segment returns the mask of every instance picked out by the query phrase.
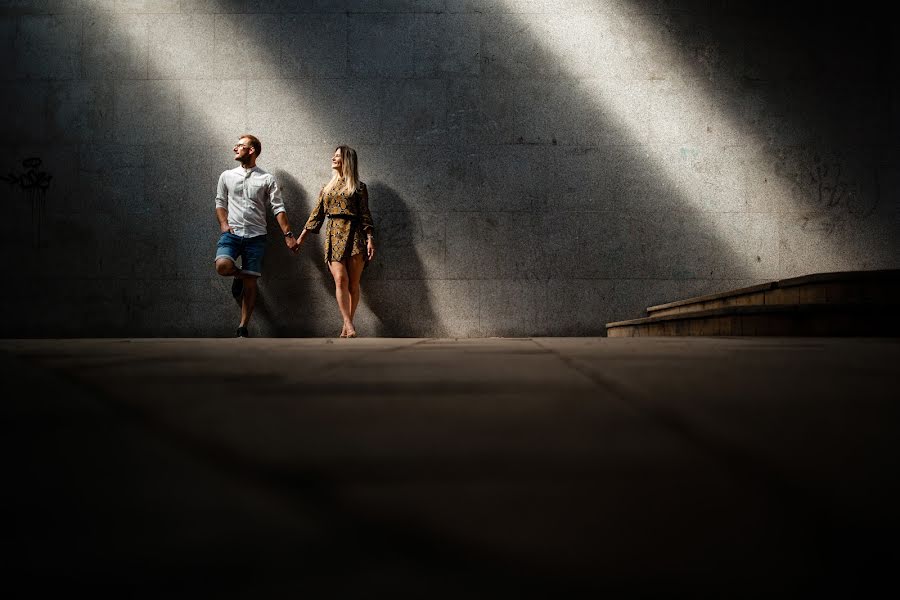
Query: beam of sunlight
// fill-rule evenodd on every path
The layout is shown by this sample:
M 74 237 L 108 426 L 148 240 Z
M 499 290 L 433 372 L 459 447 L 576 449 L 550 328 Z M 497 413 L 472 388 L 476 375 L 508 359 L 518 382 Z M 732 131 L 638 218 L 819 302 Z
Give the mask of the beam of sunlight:
M 764 134 L 753 130 L 749 123 L 738 122 L 727 104 L 738 102 L 735 81 L 725 78 L 710 83 L 651 17 L 627 9 L 629 3 L 611 0 L 574 4 L 569 11 L 542 12 L 542 5 L 524 4 L 517 0 L 503 0 L 497 8 L 521 30 L 515 35 L 535 40 L 558 61 L 559 73 L 544 65 L 525 66 L 527 77 L 535 74 L 560 78 L 560 85 L 572 85 L 620 129 L 603 138 L 601 145 L 632 145 L 645 159 L 651 172 L 666 179 L 685 207 L 702 220 L 718 243 L 732 252 L 745 277 L 768 280 L 802 273 L 785 271 L 779 251 L 780 233 L 779 206 L 790 206 L 794 182 L 771 171 L 771 147 Z M 817 248 L 818 262 L 830 265 L 844 263 L 833 246 Z
M 269 40 L 250 37 L 242 26 L 243 15 L 177 11 L 163 12 L 117 12 L 107 0 L 85 0 L 89 15 L 88 36 L 107 43 L 107 49 L 90 49 L 101 56 L 95 62 L 102 65 L 105 58 L 120 64 L 114 78 L 118 84 L 132 84 L 136 88 L 130 99 L 127 91 L 120 94 L 120 100 L 145 100 L 146 94 L 136 86 L 147 85 L 161 98 L 176 100 L 188 123 L 185 137 L 227 143 L 242 132 L 248 121 L 247 107 L 253 95 L 262 97 L 271 92 L 271 82 L 281 79 L 279 57 L 270 53 Z M 301 119 L 310 119 L 303 104 L 296 104 L 291 109 Z M 125 119 L 126 125 L 151 115 L 145 114 Z M 148 138 L 127 140 L 131 143 L 146 143 Z M 128 107 L 118 106 L 119 117 Z M 140 111 L 140 101 L 131 106 Z

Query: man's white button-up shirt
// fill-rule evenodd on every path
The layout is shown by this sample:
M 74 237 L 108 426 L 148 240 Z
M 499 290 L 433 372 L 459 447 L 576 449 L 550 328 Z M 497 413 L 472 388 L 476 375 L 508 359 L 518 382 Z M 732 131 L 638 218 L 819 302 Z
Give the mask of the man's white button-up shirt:
M 266 234 L 266 201 L 271 207 L 273 216 L 285 211 L 279 188 L 273 176 L 257 166 L 249 169 L 240 166 L 234 169 L 224 171 L 219 178 L 216 197 L 216 207 L 226 209 L 228 214 L 228 223 L 235 234 L 244 237 L 252 237 Z

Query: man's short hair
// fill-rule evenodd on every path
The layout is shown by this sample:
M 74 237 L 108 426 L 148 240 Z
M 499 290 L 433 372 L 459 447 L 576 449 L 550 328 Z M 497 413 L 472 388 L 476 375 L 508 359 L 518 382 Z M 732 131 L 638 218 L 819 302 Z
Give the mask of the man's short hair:
M 256 137 L 250 134 L 243 134 L 239 137 L 242 139 L 245 138 L 249 140 L 250 144 L 255 150 L 255 156 L 259 156 L 261 153 L 261 144 L 260 140 Z

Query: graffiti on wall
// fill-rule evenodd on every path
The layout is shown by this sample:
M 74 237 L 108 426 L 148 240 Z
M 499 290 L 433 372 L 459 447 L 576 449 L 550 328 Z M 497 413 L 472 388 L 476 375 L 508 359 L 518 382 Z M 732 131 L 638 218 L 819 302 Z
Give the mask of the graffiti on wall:
M 840 153 L 831 154 L 815 152 L 808 149 L 797 152 L 781 152 L 775 167 L 776 175 L 790 183 L 792 202 L 787 206 L 805 213 L 803 229 L 812 229 L 829 235 L 845 229 L 854 221 L 858 222 L 872 215 L 878 207 L 880 193 L 877 169 L 856 157 L 844 155 Z
M 807 167 L 808 180 L 817 203 L 824 210 L 838 210 L 857 217 L 866 217 L 874 211 L 877 203 L 877 195 L 864 195 L 859 179 L 852 174 L 847 163 L 836 158 L 830 160 L 819 155 L 813 155 L 811 163 Z
M 805 176 L 807 192 L 811 197 L 817 209 L 828 217 L 818 221 L 817 228 L 827 234 L 831 234 L 844 227 L 848 219 L 858 220 L 868 217 L 875 211 L 878 202 L 877 177 L 872 185 L 866 185 L 867 179 L 860 168 L 854 168 L 850 162 L 839 157 L 826 157 L 815 153 L 807 163 Z M 807 230 L 813 221 L 806 217 L 802 227 Z
M 7 182 L 10 186 L 17 187 L 23 192 L 26 198 L 31 204 L 33 236 L 33 244 L 36 249 L 42 245 L 46 206 L 46 196 L 53 176 L 41 170 L 42 160 L 36 157 L 29 157 L 22 161 L 22 166 L 25 170 L 18 174 L 11 172 L 6 175 L 0 175 L 0 179 Z

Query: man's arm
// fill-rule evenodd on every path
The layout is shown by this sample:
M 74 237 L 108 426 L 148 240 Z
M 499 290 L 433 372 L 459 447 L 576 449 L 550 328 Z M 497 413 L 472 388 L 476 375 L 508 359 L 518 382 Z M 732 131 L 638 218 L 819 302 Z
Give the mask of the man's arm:
M 216 208 L 216 214 L 220 227 L 222 233 L 227 232 L 234 233 L 228 223 L 228 198 L 227 189 L 225 183 L 225 173 L 221 173 L 218 182 L 215 202 Z
M 216 207 L 216 214 L 220 227 L 220 231 L 223 233 L 228 232 L 233 233 L 233 231 L 228 223 L 228 214 L 226 209 L 218 207 Z
M 298 251 L 300 247 L 291 229 L 287 214 L 281 196 L 280 191 L 274 178 L 271 178 L 268 191 L 268 199 L 274 215 L 282 231 L 286 245 L 293 252 Z
M 292 232 L 286 211 L 283 210 L 275 215 L 277 221 L 283 233 L 286 245 L 293 252 L 300 250 L 300 245 Z

